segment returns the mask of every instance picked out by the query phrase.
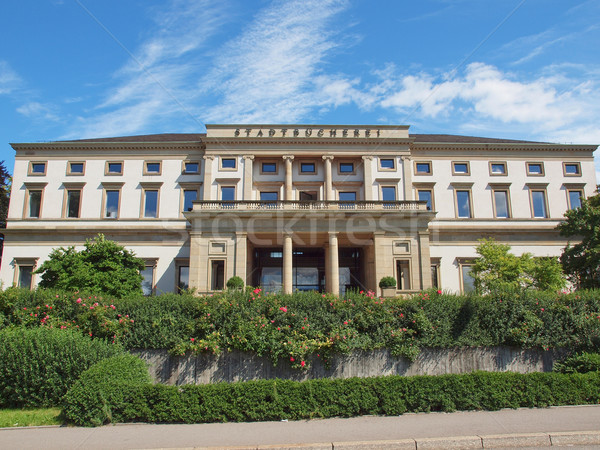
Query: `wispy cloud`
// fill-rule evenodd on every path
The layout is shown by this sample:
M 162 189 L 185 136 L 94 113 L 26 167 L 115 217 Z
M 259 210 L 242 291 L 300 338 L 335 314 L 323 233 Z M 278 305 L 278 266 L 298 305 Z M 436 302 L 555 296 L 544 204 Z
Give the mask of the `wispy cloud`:
M 35 101 L 31 101 L 17 108 L 17 112 L 29 118 L 36 120 L 55 121 L 59 121 L 59 117 L 54 110 L 54 107 L 50 105 L 40 103 Z
M 22 81 L 18 74 L 12 69 L 8 62 L 0 60 L 0 95 L 4 95 L 13 93 L 21 84 Z
M 226 44 L 214 62 L 214 67 L 207 76 L 201 79 L 198 88 L 204 92 L 216 92 L 219 103 L 206 111 L 206 121 L 227 122 L 290 122 L 309 115 L 313 109 L 328 103 L 335 105 L 346 101 L 335 92 L 344 81 L 336 77 L 337 87 L 325 82 L 321 71 L 328 55 L 340 45 L 332 24 L 333 18 L 347 6 L 347 2 L 339 0 L 297 0 L 293 1 L 277 1 L 264 10 L 258 13 L 253 23 L 239 36 Z

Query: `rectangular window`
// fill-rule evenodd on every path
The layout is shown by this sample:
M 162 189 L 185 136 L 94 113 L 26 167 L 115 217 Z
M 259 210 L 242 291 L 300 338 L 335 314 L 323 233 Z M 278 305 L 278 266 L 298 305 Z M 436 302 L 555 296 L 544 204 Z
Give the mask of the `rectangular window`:
M 160 175 L 161 173 L 161 162 L 157 161 L 146 161 L 144 164 L 144 170 L 143 174 L 146 175 Z
M 196 189 L 184 189 L 183 194 L 183 211 L 192 211 L 193 207 L 193 202 L 197 200 L 198 196 L 198 190 Z
M 394 170 L 395 168 L 395 160 L 392 158 L 380 158 L 379 160 L 379 164 L 380 170 Z
M 46 175 L 46 166 L 47 168 L 46 162 L 32 162 L 34 161 L 30 162 L 28 175 L 32 175 L 41 176 Z
M 225 260 L 212 260 L 211 265 L 211 290 L 223 290 L 225 285 Z
M 142 290 L 144 296 L 151 296 L 154 292 L 154 265 L 146 265 L 142 271 L 140 272 L 143 278 L 142 283 Z
M 185 265 L 177 265 L 177 287 L 178 293 L 189 289 L 189 266 Z
M 277 201 L 278 199 L 278 192 L 260 192 L 260 200 L 263 201 Z
M 28 289 L 32 289 L 33 273 L 34 267 L 30 265 L 18 265 L 18 281 L 17 286 L 23 288 Z
M 158 218 L 158 202 L 159 190 L 148 190 L 144 189 L 144 207 L 143 218 Z
M 396 200 L 396 187 L 392 186 L 382 186 L 381 189 L 381 195 L 382 201 L 386 201 L 395 202 Z M 384 207 L 393 207 L 393 204 L 389 203 L 391 204 L 384 204 Z
M 27 207 L 28 212 L 27 217 L 32 218 L 40 218 L 41 213 L 42 191 L 40 190 L 29 190 L 28 193 L 28 209 Z
M 339 192 L 339 198 L 340 202 L 355 202 L 356 200 L 356 192 Z M 354 209 L 356 205 L 354 204 L 356 203 L 341 203 L 338 208 L 345 209 Z
M 316 166 L 314 162 L 302 162 L 300 165 L 300 172 L 303 173 L 316 173 Z
M 467 162 L 453 162 L 452 165 L 452 169 L 453 175 L 468 175 L 470 174 L 470 170 L 469 163 Z
M 83 162 L 68 162 L 67 167 L 67 175 L 84 175 L 85 169 L 85 163 Z
M 431 166 L 431 162 L 415 162 L 415 173 L 418 175 L 430 175 L 432 172 Z
M 461 282 L 462 292 L 465 293 L 473 292 L 475 289 L 474 279 L 471 275 L 472 264 L 460 264 L 461 278 Z
M 417 192 L 417 196 L 419 201 L 426 201 L 427 203 L 427 210 L 433 210 L 433 191 L 430 189 L 418 189 Z
M 574 163 L 563 163 L 563 171 L 565 176 L 581 176 L 581 170 L 580 163 L 576 162 Z
M 78 218 L 80 214 L 81 193 L 81 189 L 68 189 L 67 192 L 66 217 L 71 218 Z
M 489 167 L 490 175 L 493 176 L 502 176 L 507 175 L 507 169 L 506 162 L 491 162 L 489 163 Z
M 232 170 L 236 168 L 236 159 L 234 158 L 222 158 L 220 159 L 221 163 L 221 169 L 230 170 Z
M 547 218 L 548 216 L 546 200 L 546 190 L 530 190 L 533 218 Z
M 411 287 L 410 283 L 410 279 L 409 260 L 397 260 L 396 263 L 397 285 L 397 290 L 409 290 Z
M 300 191 L 299 196 L 299 200 L 302 201 L 317 201 L 318 199 L 318 192 L 316 191 Z
M 104 216 L 105 218 L 118 219 L 119 209 L 120 190 L 115 190 L 111 189 L 105 191 L 105 201 Z
M 115 162 L 107 161 L 106 164 L 105 171 L 105 175 L 122 175 L 123 171 L 123 162 Z
M 471 199 L 469 190 L 456 190 L 456 204 L 457 216 L 460 218 L 472 218 L 471 207 Z
M 532 176 L 543 176 L 544 174 L 544 168 L 543 163 L 539 162 L 527 162 L 526 165 L 527 171 L 527 175 Z
M 263 162 L 261 166 L 261 172 L 265 174 L 273 174 L 277 173 L 277 163 L 275 162 Z
M 354 163 L 350 162 L 340 162 L 339 165 L 339 173 L 342 174 L 353 174 L 354 172 Z
M 235 199 L 235 187 L 229 186 L 225 186 L 221 187 L 221 200 L 224 201 L 234 201 Z
M 571 209 L 575 209 L 581 207 L 581 201 L 583 197 L 583 191 L 581 190 L 569 190 L 567 191 L 568 195 L 568 208 Z
M 493 190 L 494 202 L 494 213 L 496 218 L 510 218 L 509 199 L 508 190 L 497 189 L 499 190 Z
M 184 161 L 183 164 L 183 168 L 182 173 L 185 174 L 195 174 L 199 173 L 200 166 L 199 162 L 193 161 Z
M 432 257 L 431 272 L 431 283 L 433 288 L 439 289 L 441 288 L 440 279 L 440 261 L 438 257 L 434 262 Z

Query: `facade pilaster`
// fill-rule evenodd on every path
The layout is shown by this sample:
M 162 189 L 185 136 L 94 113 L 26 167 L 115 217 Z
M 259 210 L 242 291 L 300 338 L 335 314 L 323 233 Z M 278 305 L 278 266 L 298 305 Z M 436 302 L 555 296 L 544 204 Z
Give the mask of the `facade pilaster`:
M 253 180 L 253 165 L 254 155 L 243 155 L 244 165 L 244 187 L 243 200 L 249 201 L 252 200 Z
M 372 164 L 373 156 L 367 155 L 369 156 L 362 156 L 363 163 L 364 179 L 364 197 L 366 201 L 373 201 L 373 185 L 372 168 Z
M 330 201 L 336 200 L 333 197 L 333 193 L 332 170 L 332 161 L 334 157 L 331 155 L 325 155 L 321 157 L 325 162 L 325 200 Z
M 421 278 L 421 289 L 425 290 L 432 287 L 431 280 L 431 267 L 430 248 L 429 244 L 430 240 L 430 235 L 429 231 L 418 231 L 419 245 L 419 251 Z
M 338 296 L 340 291 L 339 284 L 339 262 L 338 239 L 337 232 L 329 232 L 329 261 L 331 278 L 330 283 L 330 293 L 334 295 Z
M 190 289 L 195 289 L 199 292 L 208 292 L 207 278 L 207 270 L 208 252 L 201 232 L 190 231 L 190 248 L 189 271 L 189 285 Z
M 235 260 L 234 271 L 234 275 L 241 277 L 245 281 L 247 277 L 247 232 L 236 232 Z
M 404 196 L 404 200 L 413 200 L 412 177 L 412 165 L 410 156 L 402 156 L 401 158 L 403 165 L 403 180 Z
M 379 289 L 378 284 L 382 277 L 390 275 L 390 273 L 386 272 L 385 261 L 385 248 L 383 244 L 384 238 L 384 232 L 374 232 L 373 235 L 374 271 L 374 278 L 376 291 L 374 291 L 379 293 Z
M 292 165 L 294 157 L 293 155 L 284 155 L 283 158 L 285 162 L 285 200 L 293 200 L 293 180 Z
M 204 163 L 204 171 L 203 194 L 203 200 L 207 201 L 212 200 L 211 196 L 212 192 L 213 177 L 212 175 L 214 156 L 212 155 L 203 155 Z
M 284 294 L 291 294 L 293 290 L 293 245 L 292 238 L 291 234 L 284 234 L 283 249 L 283 290 Z

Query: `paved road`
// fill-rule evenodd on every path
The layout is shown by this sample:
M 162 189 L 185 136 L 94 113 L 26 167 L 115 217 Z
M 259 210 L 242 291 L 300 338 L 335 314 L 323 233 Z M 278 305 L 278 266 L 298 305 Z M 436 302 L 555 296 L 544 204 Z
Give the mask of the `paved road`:
M 226 447 L 279 449 L 288 448 L 333 449 L 382 448 L 477 448 L 497 446 L 516 448 L 547 446 L 586 448 L 600 448 L 600 405 L 510 410 L 491 412 L 419 413 L 393 417 L 367 417 L 302 421 L 184 425 L 164 425 L 142 424 L 108 426 L 96 428 L 43 427 L 0 429 L 0 449 L 127 449 L 222 448 Z

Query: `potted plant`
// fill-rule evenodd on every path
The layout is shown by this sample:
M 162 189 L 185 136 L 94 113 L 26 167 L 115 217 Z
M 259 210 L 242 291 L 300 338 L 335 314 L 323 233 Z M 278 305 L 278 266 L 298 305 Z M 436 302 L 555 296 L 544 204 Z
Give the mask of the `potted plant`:
M 241 277 L 237 276 L 233 276 L 227 281 L 226 286 L 229 290 L 236 290 L 240 291 L 242 290 L 244 286 L 244 282 Z
M 396 289 L 397 283 L 395 278 L 390 276 L 386 276 L 380 279 L 379 286 L 382 291 L 382 297 L 394 297 L 396 294 Z

